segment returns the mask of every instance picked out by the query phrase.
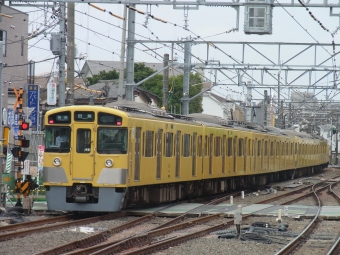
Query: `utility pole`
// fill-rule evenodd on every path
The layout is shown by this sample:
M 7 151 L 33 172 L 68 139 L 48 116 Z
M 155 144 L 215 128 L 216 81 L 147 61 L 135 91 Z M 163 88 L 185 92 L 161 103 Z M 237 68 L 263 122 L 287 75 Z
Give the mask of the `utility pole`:
M 60 42 L 61 46 L 60 46 L 59 67 L 59 93 L 58 106 L 65 106 L 65 43 L 66 39 L 65 34 L 65 2 L 60 2 L 60 21 L 59 19 L 60 25 Z
M 164 110 L 168 110 L 168 103 L 169 85 L 169 68 L 165 68 L 163 72 L 163 107 L 166 109 Z M 169 54 L 164 54 L 163 64 L 164 68 L 168 66 L 169 58 Z
M 4 141 L 0 140 L 0 206 L 5 207 L 6 207 L 6 195 L 4 186 L 2 172 L 3 174 L 3 144 L 2 146 L 3 142 Z M 0 139 L 2 139 L 3 135 L 3 127 L 2 123 L 3 117 L 3 113 L 2 108 L 3 110 L 2 103 L 3 105 L 2 98 L 2 89 L 3 85 L 2 80 L 2 71 L 3 65 L 2 61 L 3 51 L 3 43 L 4 42 L 0 41 Z
M 187 37 L 186 40 L 184 48 L 184 66 L 183 85 L 183 89 L 182 108 L 182 114 L 184 115 L 188 115 L 189 113 L 189 87 L 190 81 L 191 61 L 191 42 L 189 41 L 190 37 Z
M 124 70 L 125 56 L 125 52 L 126 34 L 126 26 L 127 12 L 127 8 L 125 4 L 124 6 L 124 14 L 123 18 L 124 18 L 123 22 L 122 35 L 121 52 L 120 59 L 119 81 L 118 90 L 118 101 L 122 101 L 123 100 L 124 90 Z
M 281 117 L 280 106 L 280 75 L 281 71 L 279 71 L 278 74 L 278 98 L 277 102 L 278 102 L 277 106 L 278 110 L 278 122 L 276 126 L 279 128 L 281 128 L 282 121 Z
M 334 164 L 338 165 L 338 133 L 339 123 L 339 119 L 337 119 L 336 130 L 336 134 L 335 132 L 336 138 L 336 144 L 335 151 L 336 163 Z
M 68 2 L 67 5 L 67 85 L 67 97 L 66 104 L 69 105 L 74 105 L 74 67 L 75 47 L 74 41 L 75 33 L 74 21 L 75 13 L 75 7 L 74 2 Z
M 127 75 L 126 80 L 125 96 L 126 100 L 127 101 L 134 101 L 133 93 L 134 81 L 134 51 L 135 29 L 135 11 L 130 8 L 129 7 L 128 16 L 128 28 L 127 49 L 126 70 Z M 135 8 L 135 4 L 132 4 L 131 7 Z

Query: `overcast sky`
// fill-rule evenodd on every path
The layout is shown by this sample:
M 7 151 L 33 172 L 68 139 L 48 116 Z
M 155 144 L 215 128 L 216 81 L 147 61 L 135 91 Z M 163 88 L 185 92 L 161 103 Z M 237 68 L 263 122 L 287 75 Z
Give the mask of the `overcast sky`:
M 244 7 L 240 7 L 239 31 L 229 33 L 225 32 L 237 27 L 236 10 L 230 7 L 206 7 L 200 6 L 198 10 L 189 10 L 186 18 L 184 10 L 177 10 L 170 6 L 156 6 L 148 7 L 144 5 L 136 5 L 137 9 L 150 13 L 156 17 L 168 21 L 168 23 L 163 23 L 150 18 L 146 21 L 146 15 L 136 14 L 136 39 L 149 39 L 153 42 L 146 45 L 156 51 L 145 51 L 146 47 L 140 44 L 136 45 L 135 56 L 135 62 L 163 62 L 160 56 L 155 57 L 158 53 L 162 57 L 166 53 L 171 54 L 170 48 L 158 43 L 157 40 L 180 40 L 190 36 L 204 38 L 196 41 L 226 41 L 237 42 L 241 41 L 260 42 L 321 43 L 332 43 L 332 34 L 339 26 L 339 17 L 331 17 L 329 8 L 310 8 L 311 11 L 331 33 L 324 30 L 317 22 L 313 20 L 308 12 L 302 7 L 289 7 L 285 8 L 277 7 L 273 8 L 273 33 L 269 35 L 246 35 L 243 30 L 244 20 Z M 75 29 L 75 39 L 78 55 L 87 55 L 87 60 L 114 60 L 119 61 L 120 55 L 122 32 L 122 21 L 109 15 L 108 11 L 123 17 L 124 5 L 112 4 L 95 4 L 107 10 L 105 13 L 91 7 L 87 4 L 76 4 Z M 38 61 L 54 57 L 50 50 L 49 35 L 45 36 L 41 35 L 29 41 L 29 60 Z M 241 48 L 224 45 L 219 45 L 226 54 L 217 49 L 209 48 L 209 59 L 220 61 L 220 63 L 232 63 L 228 55 L 237 60 L 241 60 L 242 56 Z M 39 8 L 15 7 L 22 11 L 29 12 L 30 22 L 29 32 L 44 28 L 44 12 Z M 232 86 L 220 86 L 214 91 L 224 95 L 229 95 L 235 99 L 244 100 L 243 88 Z M 58 70 L 57 63 L 52 60 L 36 65 L 36 73 L 51 72 L 51 70 Z M 207 53 L 207 46 L 203 44 L 192 44 L 192 54 L 196 57 L 205 60 Z M 304 48 L 298 47 L 283 48 L 281 59 L 283 63 Z M 259 45 L 257 49 L 273 60 L 277 61 L 277 53 L 274 47 Z M 313 58 L 314 50 L 302 54 L 295 64 L 313 65 Z M 250 63 L 262 63 L 264 58 L 247 50 L 246 53 Z M 329 58 L 333 48 L 320 48 L 318 50 L 318 60 Z M 183 63 L 183 51 L 176 47 L 178 62 Z M 332 76 L 317 83 L 324 85 L 332 83 Z M 223 83 L 227 80 L 225 76 L 218 74 L 217 79 L 218 83 Z M 79 69 L 84 65 L 84 60 L 75 62 L 75 69 Z M 269 84 L 276 84 L 274 79 L 265 78 L 264 83 Z M 261 98 L 264 89 L 260 88 L 254 97 Z M 213 75 L 206 70 L 205 77 L 214 81 Z M 340 43 L 339 31 L 334 37 L 336 45 Z M 318 74 L 312 74 L 312 83 L 320 78 Z M 318 95 L 318 99 L 325 99 L 325 91 Z M 51 20 L 51 8 L 47 14 L 48 24 Z M 335 62 L 339 71 L 340 61 L 338 55 Z M 328 0 L 329 3 L 339 4 L 339 0 Z M 279 3 L 290 3 L 292 0 L 279 0 Z M 188 30 L 182 29 L 187 18 Z M 235 76 L 235 72 L 228 71 L 230 77 Z M 340 8 L 333 10 L 334 13 L 340 13 Z M 322 3 L 323 1 L 310 0 L 314 3 Z M 328 94 L 334 95 L 335 91 L 327 91 Z M 282 92 L 288 96 L 289 89 Z M 193 56 L 192 62 L 199 62 Z M 333 65 L 332 61 L 328 61 L 329 66 Z M 339 51 L 340 45 L 334 51 Z M 245 77 L 244 82 L 250 80 Z M 58 25 L 54 31 L 59 30 Z M 295 4 L 300 5 L 297 0 Z

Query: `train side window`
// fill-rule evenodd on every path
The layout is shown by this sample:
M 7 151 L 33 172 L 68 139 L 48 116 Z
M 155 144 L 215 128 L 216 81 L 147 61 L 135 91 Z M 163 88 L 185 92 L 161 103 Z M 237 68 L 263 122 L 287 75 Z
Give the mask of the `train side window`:
M 221 137 L 215 137 L 215 155 L 216 157 L 220 157 L 221 155 Z
M 282 142 L 282 147 L 281 152 L 283 157 L 285 154 L 285 142 Z
M 261 141 L 258 141 L 258 147 L 257 152 L 258 152 L 257 156 L 260 157 L 261 155 Z
M 227 149 L 227 155 L 228 157 L 232 156 L 232 138 L 228 138 Z
M 172 156 L 173 148 L 173 133 L 167 132 L 165 135 L 165 156 L 168 157 L 172 157 L 173 155 Z
M 268 143 L 266 140 L 264 143 L 264 156 L 268 156 Z
M 77 132 L 76 149 L 77 153 L 90 153 L 91 151 L 91 130 L 89 129 L 78 129 Z
M 183 151 L 183 157 L 189 157 L 190 155 L 190 143 L 191 145 L 190 138 L 190 134 L 184 134 L 183 137 L 183 143 L 182 141 L 183 148 L 182 153 Z
M 198 136 L 198 157 L 202 157 L 202 136 Z
M 244 142 L 243 144 L 243 139 L 241 138 L 242 139 L 238 139 L 239 144 L 238 145 L 238 156 L 243 156 L 243 148 Z
M 203 156 L 207 156 L 208 155 L 207 153 L 207 149 L 208 145 L 207 147 L 208 142 L 207 139 L 208 139 L 206 135 L 204 138 L 204 147 Z
M 274 143 L 272 140 L 270 143 L 270 156 L 274 156 Z
M 154 145 L 154 131 L 146 131 L 145 134 L 144 152 L 145 157 L 153 157 Z

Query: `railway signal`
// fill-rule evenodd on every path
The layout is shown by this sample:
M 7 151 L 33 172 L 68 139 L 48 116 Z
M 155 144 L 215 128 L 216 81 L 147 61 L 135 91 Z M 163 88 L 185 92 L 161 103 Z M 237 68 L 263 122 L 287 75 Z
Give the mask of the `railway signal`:
M 27 122 L 22 122 L 20 126 L 19 127 L 20 130 L 29 130 L 29 123 Z

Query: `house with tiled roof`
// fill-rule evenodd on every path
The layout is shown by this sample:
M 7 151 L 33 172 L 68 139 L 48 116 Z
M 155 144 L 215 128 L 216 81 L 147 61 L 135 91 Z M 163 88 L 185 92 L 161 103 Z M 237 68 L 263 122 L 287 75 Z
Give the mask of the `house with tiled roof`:
M 80 72 L 81 76 L 84 78 L 92 77 L 94 75 L 99 74 L 100 71 L 103 71 L 108 72 L 114 70 L 119 71 L 120 69 L 120 61 L 113 61 L 91 60 L 86 60 Z M 164 64 L 162 62 L 156 63 L 150 63 L 142 62 L 146 65 L 145 66 L 150 68 L 156 71 L 160 71 L 164 68 Z M 173 75 L 176 76 L 182 74 L 183 74 L 183 70 L 178 69 L 175 65 L 174 68 L 170 67 L 169 70 L 169 76 Z
M 205 114 L 217 116 L 227 120 L 233 120 L 244 121 L 245 119 L 245 113 L 243 109 L 238 103 L 238 101 L 233 100 L 217 94 L 211 91 L 206 91 L 203 95 L 202 103 L 203 111 L 202 113 Z

